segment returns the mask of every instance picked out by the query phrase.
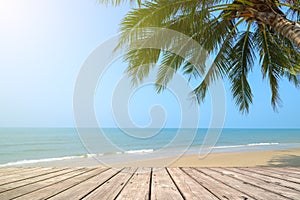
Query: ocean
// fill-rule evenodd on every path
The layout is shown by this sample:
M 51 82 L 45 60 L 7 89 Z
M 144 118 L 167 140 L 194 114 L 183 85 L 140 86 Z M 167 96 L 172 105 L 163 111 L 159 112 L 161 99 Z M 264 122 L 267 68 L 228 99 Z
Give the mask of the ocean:
M 99 138 L 99 132 L 94 129 L 87 129 L 79 134 L 75 128 L 0 128 L 0 166 L 14 166 L 44 162 L 66 160 L 96 156 L 100 157 L 110 156 L 113 160 L 114 156 L 119 159 L 127 155 L 138 155 L 142 157 L 147 155 L 158 156 L 173 156 L 179 154 L 195 154 L 199 153 L 204 141 L 208 129 L 164 129 L 160 130 L 146 129 L 128 129 L 122 130 L 115 128 L 103 128 Z M 300 147 L 300 129 L 223 129 L 216 143 L 212 148 L 212 152 L 235 152 L 250 151 L 271 150 L 287 148 L 295 148 Z M 158 152 L 158 154 L 153 153 Z

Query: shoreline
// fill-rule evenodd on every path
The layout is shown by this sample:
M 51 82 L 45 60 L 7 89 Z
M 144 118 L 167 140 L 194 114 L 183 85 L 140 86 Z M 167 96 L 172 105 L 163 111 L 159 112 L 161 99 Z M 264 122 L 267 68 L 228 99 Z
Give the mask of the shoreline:
M 19 165 L 3 166 L 1 167 L 87 167 L 104 166 L 121 168 L 119 167 L 259 167 L 263 166 L 276 167 L 282 167 L 287 166 L 300 167 L 300 148 L 284 148 L 286 149 L 267 150 L 263 150 L 247 152 L 212 152 L 202 159 L 199 154 L 185 154 L 181 156 L 173 156 L 154 158 L 147 158 L 147 154 L 145 154 L 145 159 L 141 160 L 137 160 L 125 161 L 121 154 L 117 157 L 111 157 L 108 163 L 111 164 L 106 164 L 92 157 L 84 158 L 77 158 L 66 160 L 61 160 L 46 162 L 32 163 Z M 122 161 L 117 162 L 119 157 Z

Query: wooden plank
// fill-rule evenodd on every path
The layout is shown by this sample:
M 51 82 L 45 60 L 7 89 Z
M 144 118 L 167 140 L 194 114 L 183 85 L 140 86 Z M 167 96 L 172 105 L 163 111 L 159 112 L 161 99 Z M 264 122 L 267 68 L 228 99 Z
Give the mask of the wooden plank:
M 284 173 L 278 173 L 276 172 L 275 174 L 273 170 L 270 170 L 266 168 L 241 168 L 244 170 L 257 173 L 262 175 L 266 175 L 267 176 L 276 178 L 284 180 L 288 180 L 288 181 L 300 184 L 300 178 L 290 177 L 292 176 L 287 176 L 286 173 L 282 172 Z
M 15 169 L 11 170 L 7 169 L 7 171 L 0 171 L 0 180 L 5 180 L 5 177 L 10 178 L 8 177 L 24 173 L 35 170 L 36 169 L 23 168 L 25 169 Z
M 247 182 L 247 183 L 252 185 L 266 190 L 285 197 L 292 199 L 299 199 L 300 197 L 300 192 L 295 190 L 280 186 L 280 185 L 270 183 L 270 182 L 259 180 L 259 179 L 244 175 L 234 172 L 228 170 L 224 168 L 220 168 L 216 169 L 214 168 L 213 170 L 217 171 L 225 175 L 233 177 L 236 179 Z
M 220 198 L 218 198 L 208 190 L 193 179 L 179 168 L 167 168 L 167 170 L 173 179 L 175 183 L 181 192 L 185 199 L 213 200 L 216 200 Z
M 36 168 L 31 167 L 33 168 L 0 168 L 0 177 L 13 174 L 20 173 L 24 171 L 32 171 L 40 168 L 34 167 Z
M 233 171 L 242 174 L 259 179 L 260 180 L 266 181 L 271 183 L 285 187 L 299 191 L 300 191 L 300 185 L 299 183 L 295 183 L 290 181 L 286 179 L 286 180 L 270 176 L 269 176 L 266 174 L 262 174 L 258 173 L 255 171 L 248 171 L 243 169 L 233 168 L 228 169 L 227 167 L 227 170 Z
M 47 199 L 68 189 L 80 183 L 84 182 L 89 179 L 97 175 L 105 170 L 105 168 L 93 168 L 95 169 L 91 169 L 91 171 L 88 171 L 84 173 L 74 177 L 70 179 L 67 179 L 57 183 L 58 184 L 54 184 L 47 186 L 35 191 L 19 197 L 15 199 Z
M 268 167 L 269 170 L 277 171 L 283 173 L 294 176 L 298 177 L 300 176 L 300 172 L 299 174 L 298 171 L 292 170 L 285 167 L 279 167 L 281 168 L 277 167 Z
M 52 200 L 56 200 L 75 199 L 81 199 L 86 196 L 93 191 L 99 187 L 107 181 L 112 177 L 119 173 L 121 171 L 114 169 L 110 169 L 108 170 L 103 172 L 94 177 L 91 178 L 86 181 L 79 184 L 69 189 L 50 198 Z
M 0 186 L 3 185 L 15 182 L 18 182 L 26 179 L 33 178 L 39 176 L 48 174 L 64 170 L 63 168 L 59 169 L 60 168 L 36 168 L 38 169 L 34 169 L 34 171 L 30 170 L 31 171 L 23 171 L 3 177 L 0 178 Z
M 6 172 L 5 173 L 9 172 L 13 172 L 17 170 L 18 170 L 22 169 L 20 170 L 24 169 L 28 169 L 30 168 L 16 167 L 0 167 L 0 173 Z
M 232 188 L 240 191 L 240 192 L 244 193 L 253 198 L 259 200 L 274 199 L 278 200 L 289 199 L 287 198 L 282 196 L 265 190 L 254 185 L 249 184 L 245 179 L 245 181 L 237 179 L 220 172 L 205 168 L 200 168 L 196 169 L 203 173 Z
M 37 182 L 42 180 L 46 180 L 46 179 L 54 177 L 71 172 L 77 169 L 65 169 L 60 171 L 48 174 L 42 174 L 39 176 L 35 176 L 35 177 L 22 180 L 18 181 L 14 181 L 10 183 L 5 184 L 0 186 L 0 193 L 10 190 L 20 187 Z
M 250 196 L 245 193 L 244 193 L 221 182 L 193 168 L 182 168 L 183 171 L 188 174 L 196 181 L 201 185 L 211 192 L 213 194 L 219 199 L 224 200 L 232 199 L 241 200 L 246 200 L 244 199 L 250 200 L 255 199 Z
M 227 170 L 238 173 L 244 175 L 254 178 L 274 184 L 279 185 L 283 187 L 285 187 L 298 191 L 300 191 L 300 185 L 296 183 L 291 182 L 284 180 L 272 177 L 265 175 L 259 174 L 255 172 L 251 172 L 244 170 L 236 168 L 226 168 L 226 170 Z
M 267 168 L 269 169 L 273 169 L 271 170 L 282 172 L 288 175 L 289 176 L 297 177 L 299 178 L 300 176 L 300 172 L 298 171 L 294 171 L 296 170 L 289 169 L 285 167 L 281 168 L 275 167 L 271 167 L 273 168 Z
M 136 168 L 125 168 L 119 173 L 113 177 L 91 193 L 82 199 L 92 199 L 90 200 L 99 199 L 115 199 L 129 180 L 132 176 L 136 170 Z
M 173 182 L 165 168 L 153 168 L 152 176 L 151 193 L 151 199 L 162 199 L 166 200 L 175 199 L 183 199 L 183 198 L 176 186 Z
M 287 178 L 291 177 L 294 178 L 300 179 L 300 174 L 298 174 L 287 172 L 283 170 L 281 171 L 282 170 L 275 168 L 277 169 L 266 167 L 262 168 L 261 170 L 265 171 L 269 171 L 275 174 L 279 174 L 283 175 Z
M 11 167 L 0 167 L 0 173 L 5 172 L 9 172 L 17 170 L 15 169 L 19 169 L 20 168 Z
M 133 176 L 123 189 L 119 195 L 116 199 L 119 200 L 130 200 L 134 199 L 139 200 L 147 200 L 149 199 L 149 195 L 151 172 L 151 168 L 138 168 L 138 169 L 134 174 Z
M 71 171 L 63 174 L 57 174 L 56 176 L 48 177 L 45 180 L 44 178 L 42 179 L 29 184 L 23 185 L 25 186 L 15 188 L 4 192 L 0 193 L 0 199 L 9 199 L 18 197 L 34 191 L 53 184 L 56 184 L 61 181 L 81 174 L 87 171 L 86 169 L 75 169 L 77 170 L 71 169 Z
M 171 168 L 153 169 L 151 173 L 151 168 L 140 168 L 135 172 L 136 168 L 126 168 L 121 171 L 113 169 L 95 168 L 9 168 L 0 168 L 0 173 L 4 174 L 0 179 L 0 200 L 15 198 L 24 199 L 83 199 L 150 199 L 182 199 L 242 199 L 300 199 L 300 169 L 291 167 L 285 168 L 176 168 Z
M 286 168 L 291 170 L 300 172 L 300 167 L 286 167 Z

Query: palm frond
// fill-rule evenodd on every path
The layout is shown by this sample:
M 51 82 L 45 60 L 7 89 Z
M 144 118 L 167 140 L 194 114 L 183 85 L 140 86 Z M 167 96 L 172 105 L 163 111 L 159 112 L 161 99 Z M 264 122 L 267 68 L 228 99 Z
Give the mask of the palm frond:
M 233 21 L 229 20 L 226 19 L 227 14 L 226 13 L 222 13 L 218 18 L 215 18 L 207 22 L 204 26 L 203 30 L 198 33 L 195 40 L 200 41 L 201 46 L 202 45 L 210 54 L 212 51 L 217 52 L 224 42 L 227 35 L 233 28 L 234 26 Z
M 294 24 L 300 20 L 300 0 L 273 0 L 265 2 L 266 6 L 265 11 L 250 0 L 207 0 L 203 1 L 195 0 L 130 0 L 126 1 L 118 0 L 99 0 L 100 2 L 114 5 L 118 5 L 124 2 L 137 3 L 139 7 L 131 10 L 121 22 L 121 38 L 117 47 L 131 49 L 127 54 L 124 59 L 128 64 L 127 72 L 132 79 L 132 84 L 140 84 L 154 66 L 158 66 L 156 83 L 157 91 L 161 92 L 167 85 L 177 71 L 184 73 L 190 79 L 194 77 L 203 79 L 193 92 L 199 103 L 204 100 L 210 84 L 219 79 L 228 78 L 231 83 L 231 91 L 236 104 L 242 113 L 248 113 L 253 96 L 247 77 L 256 62 L 256 52 L 259 52 L 259 62 L 264 80 L 268 79 L 272 94 L 271 103 L 274 110 L 282 103 L 279 94 L 279 82 L 283 77 L 300 89 L 300 51 L 298 43 L 294 39 L 299 37 L 298 30 L 291 32 L 286 31 L 287 35 L 280 35 L 274 27 L 275 22 L 266 22 L 248 10 L 255 9 L 259 12 L 276 14 L 281 20 L 294 21 Z M 299 24 L 293 25 L 289 22 L 290 26 L 283 24 L 281 28 L 287 31 L 298 26 Z M 167 29 L 181 34 L 166 35 L 161 31 L 155 31 Z M 214 56 L 211 67 L 207 70 L 205 66 L 207 59 Z M 249 23 L 246 29 L 243 22 Z M 206 51 L 199 47 L 203 47 Z
M 280 79 L 285 78 L 289 81 L 293 83 L 295 87 L 299 87 L 299 83 L 300 61 L 300 54 L 298 49 L 287 39 L 279 35 L 275 34 L 265 26 L 260 30 L 258 28 L 255 34 L 258 49 L 260 52 L 260 60 L 262 67 L 263 78 L 268 78 L 272 94 L 271 101 L 274 110 L 277 110 L 278 105 L 281 106 L 282 102 L 279 95 L 279 83 Z
M 165 27 L 166 22 L 170 21 L 179 14 L 190 13 L 193 9 L 190 8 L 196 8 L 201 5 L 201 1 L 189 0 L 178 0 L 180 1 L 172 0 L 157 0 L 155 1 L 151 1 L 147 2 L 140 8 L 134 9 L 128 13 L 121 23 L 121 27 L 122 37 L 120 41 L 120 46 L 130 43 L 139 39 L 144 36 L 145 30 L 142 28 L 153 27 Z
M 172 78 L 184 61 L 184 59 L 178 55 L 175 54 L 170 52 L 165 52 L 162 57 L 161 63 L 158 69 L 157 77 L 156 82 L 156 88 L 158 92 L 161 92 L 166 86 Z
M 286 66 L 287 60 L 286 56 L 280 50 L 275 42 L 275 41 L 269 29 L 265 26 L 264 25 L 262 30 L 258 29 L 255 34 L 256 38 L 259 43 L 257 43 L 261 53 L 260 54 L 260 62 L 261 60 L 263 78 L 267 78 L 269 79 L 269 83 L 271 90 L 272 95 L 271 98 L 271 105 L 276 112 L 277 108 L 277 107 L 281 105 L 281 100 L 279 94 L 279 81 L 282 76 L 284 73 L 282 66 Z
M 215 57 L 211 67 L 208 70 L 204 78 L 198 86 L 193 91 L 196 96 L 198 103 L 200 103 L 204 100 L 206 93 L 206 91 L 211 83 L 212 82 L 221 77 L 222 78 L 230 68 L 232 64 L 232 60 L 230 56 L 232 54 L 233 50 L 233 40 L 237 34 L 236 29 L 240 23 L 241 23 L 245 20 L 241 20 L 235 24 L 231 29 L 224 37 L 225 37 L 221 47 L 218 51 L 217 55 Z
M 291 19 L 293 19 L 297 21 L 300 21 L 300 1 L 298 0 L 284 0 L 277 2 L 277 5 L 283 7 L 285 7 L 286 8 L 281 10 L 285 10 L 285 14 Z
M 161 51 L 158 49 L 152 49 L 147 48 L 143 49 L 140 49 L 129 51 L 126 55 L 124 59 L 125 62 L 128 62 L 128 66 L 126 71 L 130 78 L 131 77 L 132 85 L 137 85 L 143 81 L 143 79 L 147 77 L 152 67 L 154 67 L 158 61 Z M 146 54 L 147 56 L 144 55 Z
M 194 65 L 189 62 L 185 62 L 182 66 L 182 70 L 184 75 L 188 76 L 188 78 L 189 82 L 192 78 L 195 78 L 196 79 L 201 77 L 201 73 L 199 71 Z
M 233 97 L 236 101 L 236 105 L 239 106 L 239 110 L 243 113 L 249 113 L 249 106 L 252 102 L 253 95 L 249 84 L 247 78 L 248 73 L 251 69 L 254 64 L 255 57 L 254 46 L 254 37 L 252 32 L 250 32 L 251 23 L 248 23 L 248 29 L 244 33 L 240 34 L 238 40 L 233 48 L 231 58 L 233 61 L 232 66 L 229 70 L 229 78 L 231 81 L 231 89 Z

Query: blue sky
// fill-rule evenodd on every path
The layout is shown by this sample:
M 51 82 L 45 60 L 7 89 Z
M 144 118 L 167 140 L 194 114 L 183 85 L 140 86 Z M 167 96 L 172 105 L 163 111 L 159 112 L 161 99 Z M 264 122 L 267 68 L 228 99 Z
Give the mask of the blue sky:
M 1 93 L 0 104 L 0 126 L 5 127 L 17 126 L 40 127 L 74 127 L 72 102 L 74 87 L 81 65 L 97 46 L 117 33 L 119 23 L 130 7 L 124 6 L 113 8 L 98 4 L 96 0 L 0 0 L 0 89 Z M 296 89 L 286 81 L 281 81 L 280 92 L 283 105 L 277 113 L 273 111 L 270 102 L 270 89 L 266 80 L 262 80 L 259 67 L 255 66 L 250 76 L 250 80 L 254 95 L 254 102 L 250 109 L 250 114 L 244 116 L 239 113 L 232 100 L 231 94 L 227 92 L 226 101 L 226 112 L 225 127 L 230 128 L 267 128 L 300 128 L 298 115 L 300 111 L 300 91 Z M 153 105 L 163 105 L 166 114 L 165 127 L 178 127 L 181 113 L 175 97 L 168 91 L 157 96 L 152 87 L 148 86 L 139 90 L 133 97 L 128 107 L 132 120 L 143 127 L 149 124 L 149 108 Z M 111 65 L 111 69 L 109 70 L 95 93 L 95 108 L 98 118 L 103 126 L 110 127 L 116 126 L 112 115 L 110 98 L 102 98 L 109 95 L 114 84 L 122 75 L 126 65 L 119 59 Z M 207 127 L 210 120 L 210 101 L 208 97 L 206 101 L 200 108 L 200 118 L 199 127 Z M 225 83 L 227 89 L 229 92 L 229 85 Z M 162 117 L 158 114 L 156 118 Z

